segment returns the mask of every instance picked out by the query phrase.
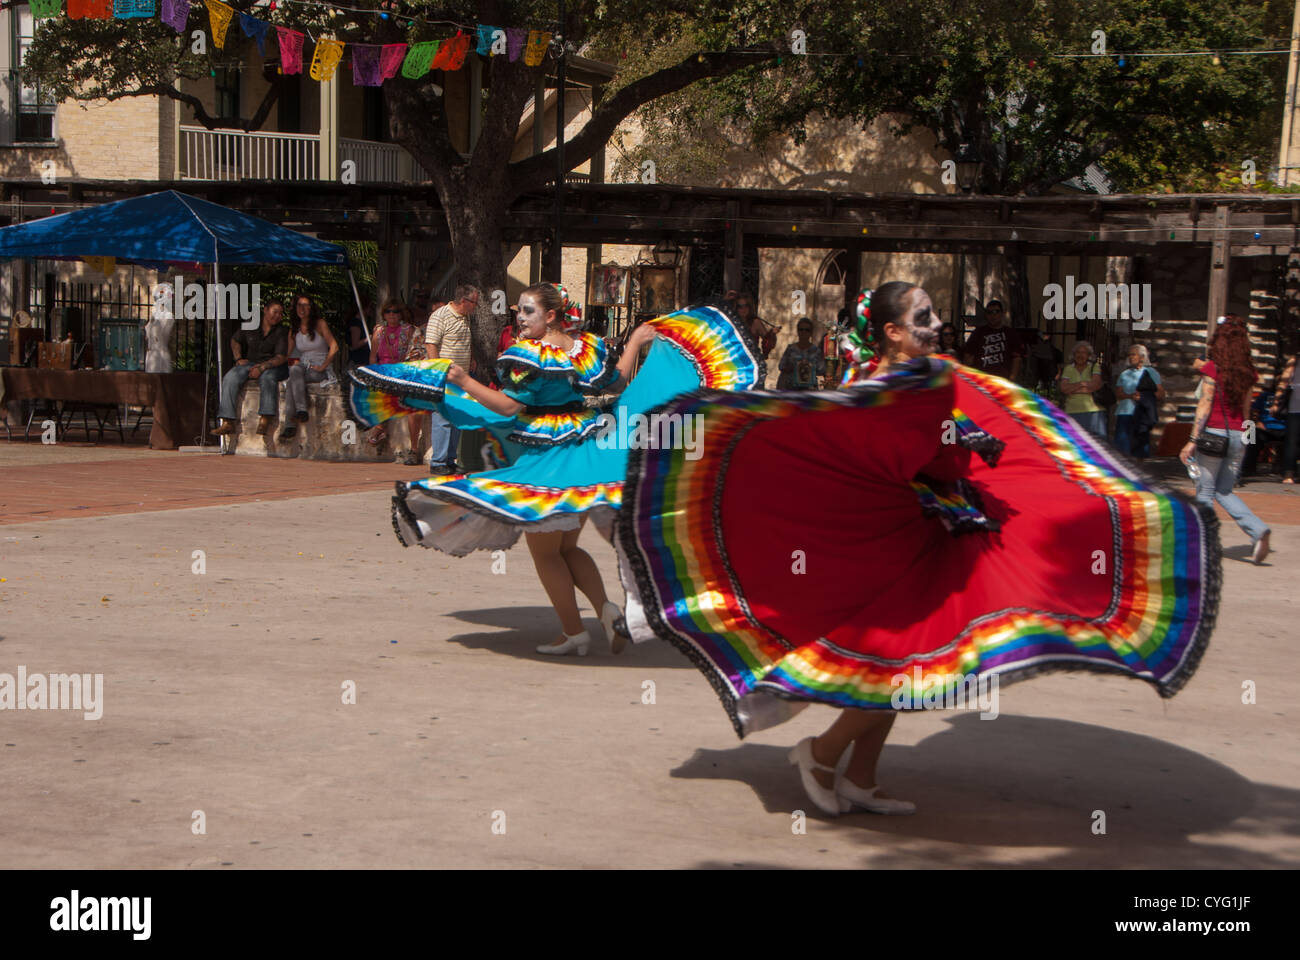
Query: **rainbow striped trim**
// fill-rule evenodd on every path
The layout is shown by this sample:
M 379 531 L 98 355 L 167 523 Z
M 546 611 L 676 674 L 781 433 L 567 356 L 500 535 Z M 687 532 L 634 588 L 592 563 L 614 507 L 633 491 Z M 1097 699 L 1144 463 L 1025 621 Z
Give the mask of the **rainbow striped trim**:
M 690 462 L 678 451 L 632 450 L 618 532 L 649 624 L 659 636 L 677 645 L 707 676 L 723 702 L 739 736 L 746 734 L 737 704 L 755 693 L 853 708 L 892 708 L 897 677 L 919 667 L 927 676 L 997 674 L 1005 683 L 1048 670 L 1083 669 L 1123 674 L 1152 682 L 1161 696 L 1173 696 L 1196 670 L 1217 616 L 1220 569 L 1217 520 L 1211 512 L 1142 477 L 1046 401 L 1008 381 L 943 360 L 922 359 L 901 370 L 839 392 L 805 395 L 752 393 L 695 395 L 673 401 L 664 412 L 704 415 L 711 455 Z M 810 411 L 889 405 L 902 389 L 932 389 L 952 382 L 957 399 L 976 392 L 1004 407 L 1024 433 L 1013 441 L 1037 444 L 1050 455 L 1065 480 L 1103 499 L 1114 536 L 1110 605 L 1103 615 L 1090 619 L 1025 608 L 992 611 L 978 618 L 947 643 L 899 662 L 852 652 L 831 633 L 824 639 L 795 647 L 761 623 L 740 591 L 724 551 L 718 503 L 732 450 L 755 424 Z
M 657 334 L 675 345 L 695 366 L 701 380 L 701 389 L 728 390 L 748 390 L 763 383 L 764 365 L 761 357 L 733 319 L 717 307 L 693 306 L 648 321 Z
M 356 417 L 367 427 L 372 427 L 393 417 L 431 410 L 447 389 L 446 374 L 453 361 L 442 358 L 437 359 L 360 367 L 349 371 L 349 402 Z
M 581 411 L 541 414 L 530 416 L 523 414 L 516 420 L 517 425 L 508 438 L 526 445 L 551 445 L 565 443 L 583 439 L 599 428 L 600 410 L 589 408 Z
M 481 474 L 431 478 L 402 485 L 408 492 L 419 490 L 437 498 L 460 504 L 476 512 L 518 524 L 536 524 L 560 515 L 578 515 L 602 506 L 617 510 L 622 504 L 623 484 L 618 482 L 568 488 L 554 488 L 497 480 Z
M 598 391 L 612 384 L 618 377 L 617 368 L 612 354 L 603 340 L 592 333 L 582 332 L 573 336 L 574 344 L 571 352 L 540 340 L 518 340 L 497 358 L 497 372 L 502 382 L 515 387 L 534 376 L 569 378 L 581 390 Z

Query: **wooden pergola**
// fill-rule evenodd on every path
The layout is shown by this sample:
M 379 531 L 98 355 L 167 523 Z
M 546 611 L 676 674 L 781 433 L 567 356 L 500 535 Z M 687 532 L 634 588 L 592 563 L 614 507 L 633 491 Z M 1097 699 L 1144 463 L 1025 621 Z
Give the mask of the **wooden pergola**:
M 737 289 L 745 247 L 827 248 L 851 251 L 1044 256 L 1135 256 L 1204 248 L 1208 275 L 1207 330 L 1227 308 L 1229 268 L 1233 257 L 1289 257 L 1284 313 L 1290 326 L 1300 325 L 1300 195 L 1077 195 L 1024 198 L 956 195 L 868 194 L 631 184 L 569 183 L 561 226 L 565 245 L 627 244 L 652 245 L 668 238 L 681 246 L 699 240 L 724 242 L 726 284 Z M 449 240 L 437 194 L 427 185 L 257 181 L 65 181 L 55 185 L 0 179 L 7 224 L 78 206 L 173 188 L 328 239 L 370 240 L 389 250 L 400 240 Z M 554 194 L 549 191 L 522 196 L 513 203 L 505 233 L 506 242 L 534 243 L 548 237 L 554 225 Z

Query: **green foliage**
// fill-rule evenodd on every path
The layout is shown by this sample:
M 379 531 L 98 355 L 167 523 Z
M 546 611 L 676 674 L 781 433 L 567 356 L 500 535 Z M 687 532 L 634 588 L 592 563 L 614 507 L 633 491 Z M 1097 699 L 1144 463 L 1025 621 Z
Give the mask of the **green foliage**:
M 813 10 L 805 21 L 810 53 L 839 52 L 842 56 L 785 57 L 781 64 L 702 83 L 644 106 L 637 114 L 647 136 L 622 152 L 620 176 L 634 175 L 643 159 L 654 158 L 661 179 L 708 181 L 722 170 L 719 140 L 752 150 L 804 142 L 817 116 L 853 120 L 864 126 L 883 114 L 893 118 L 898 133 L 927 128 L 950 153 L 968 137 L 985 162 L 978 189 L 986 193 L 1037 194 L 1080 174 L 1098 160 L 1123 191 L 1242 188 L 1217 173 L 1255 157 L 1262 191 L 1276 142 L 1285 84 L 1286 56 L 1235 56 L 1226 50 L 1286 48 L 1292 5 L 1284 0 L 1247 5 L 1233 0 L 1059 0 L 919 0 L 900 7 L 868 0 L 849 0 L 818 21 Z M 1122 68 L 1115 53 L 1224 50 L 1217 66 L 1210 57 L 1127 57 Z M 1109 57 L 1092 57 L 1093 30 L 1105 30 Z
M 231 282 L 260 284 L 262 304 L 277 300 L 284 304 L 286 318 L 290 313 L 291 299 L 299 294 L 305 294 L 319 305 L 325 318 L 337 337 L 345 335 L 348 319 L 356 312 L 355 299 L 346 269 L 340 267 L 291 265 L 252 265 L 231 268 Z M 359 292 L 363 298 L 375 298 L 377 267 L 377 245 L 372 242 L 345 241 L 342 245 L 347 249 Z

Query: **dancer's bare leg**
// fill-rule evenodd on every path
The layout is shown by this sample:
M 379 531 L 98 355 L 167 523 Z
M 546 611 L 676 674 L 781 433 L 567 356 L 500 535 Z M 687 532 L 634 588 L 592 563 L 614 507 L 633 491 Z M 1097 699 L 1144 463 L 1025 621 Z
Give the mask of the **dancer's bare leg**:
M 583 628 L 576 601 L 574 578 L 562 552 L 565 531 L 526 533 L 525 538 L 539 578 L 559 618 L 564 633 L 570 636 L 577 635 Z M 561 637 L 555 644 L 564 642 Z
M 578 540 L 583 527 L 563 533 L 561 552 L 575 585 L 586 597 L 595 611 L 599 614 L 608 600 L 600 572 L 594 561 L 586 551 L 578 546 Z
M 834 768 L 844 751 L 852 744 L 857 744 L 844 775 L 852 782 L 867 789 L 875 785 L 876 765 L 884 743 L 894 723 L 895 715 L 894 711 L 843 709 L 829 728 L 812 742 L 812 754 L 817 763 Z M 823 787 L 833 788 L 833 775 L 815 770 L 812 774 Z

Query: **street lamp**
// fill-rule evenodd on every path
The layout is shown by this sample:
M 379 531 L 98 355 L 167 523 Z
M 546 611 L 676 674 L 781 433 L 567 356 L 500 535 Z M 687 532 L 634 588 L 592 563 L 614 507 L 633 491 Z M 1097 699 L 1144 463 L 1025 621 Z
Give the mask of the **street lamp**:
M 682 251 L 670 238 L 665 237 L 652 250 L 653 259 L 658 266 L 676 268 Z
M 971 193 L 978 179 L 982 164 L 982 160 L 967 136 L 963 134 L 963 141 L 959 146 L 953 157 L 955 164 L 958 184 L 964 193 Z

